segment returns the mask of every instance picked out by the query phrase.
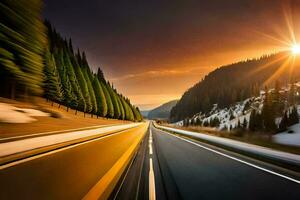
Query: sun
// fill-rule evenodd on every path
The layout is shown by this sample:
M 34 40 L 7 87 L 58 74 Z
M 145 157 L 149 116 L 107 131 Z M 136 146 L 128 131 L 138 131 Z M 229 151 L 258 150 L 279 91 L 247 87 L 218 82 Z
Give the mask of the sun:
M 292 54 L 296 55 L 300 54 L 300 45 L 298 44 L 294 44 L 293 46 L 292 44 L 291 50 Z

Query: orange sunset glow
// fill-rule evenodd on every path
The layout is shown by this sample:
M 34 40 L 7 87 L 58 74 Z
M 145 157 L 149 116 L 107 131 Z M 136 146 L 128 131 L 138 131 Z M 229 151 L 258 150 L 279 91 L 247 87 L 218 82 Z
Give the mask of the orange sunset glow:
M 115 0 L 0 0 L 0 200 L 17 200 L 21 199 L 40 200 L 46 199 L 123 200 L 263 200 L 267 199 L 300 200 L 300 0 L 133 0 L 129 1 Z
M 155 52 L 147 53 L 147 47 L 138 54 L 144 55 L 141 57 L 123 57 L 127 61 L 121 66 L 130 71 L 120 76 L 112 70 L 109 66 L 104 64 L 104 68 L 108 67 L 107 77 L 122 91 L 130 97 L 135 104 L 139 105 L 144 109 L 148 109 L 173 99 L 179 99 L 184 91 L 195 84 L 209 72 L 220 66 L 251 58 L 255 58 L 275 52 L 286 51 L 291 51 L 295 56 L 299 51 L 299 46 L 297 45 L 297 37 L 299 34 L 300 17 L 298 12 L 300 8 L 297 2 L 280 1 L 268 6 L 268 1 L 257 1 L 257 10 L 255 14 L 249 14 L 246 19 L 240 19 L 237 12 L 229 16 L 230 21 L 224 21 L 217 17 L 216 20 L 211 22 L 216 26 L 209 25 L 205 31 L 197 32 L 198 27 L 194 26 L 185 27 L 187 30 L 177 30 L 171 37 L 178 39 L 170 46 L 165 47 L 155 46 L 150 48 L 154 51 L 158 51 L 161 54 L 157 56 Z M 96 63 L 97 59 L 92 55 L 90 55 L 92 62 Z M 112 60 L 113 65 L 119 65 L 118 61 Z M 144 98 L 147 94 L 149 98 Z M 120 67 L 118 70 L 123 71 Z M 246 12 L 250 12 L 246 8 Z

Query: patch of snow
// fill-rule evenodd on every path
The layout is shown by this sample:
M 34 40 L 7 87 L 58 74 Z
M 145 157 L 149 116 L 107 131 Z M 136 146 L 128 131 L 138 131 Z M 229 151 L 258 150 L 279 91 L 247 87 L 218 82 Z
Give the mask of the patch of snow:
M 179 121 L 175 123 L 172 124 L 179 126 L 183 126 L 183 120 Z
M 50 116 L 50 114 L 38 110 L 32 109 L 18 108 L 6 103 L 0 103 L 0 122 L 11 123 L 30 123 L 36 121 L 35 117 L 34 119 L 33 117 L 40 116 Z
M 43 112 L 39 110 L 33 109 L 17 108 L 17 111 L 20 111 L 25 113 L 29 116 L 36 117 L 46 117 L 51 115 L 48 113 Z
M 281 144 L 289 145 L 294 146 L 300 146 L 300 124 L 298 123 L 288 128 L 288 130 L 277 134 L 272 137 L 273 142 L 275 142 Z M 289 131 L 293 131 L 293 133 L 288 133 Z

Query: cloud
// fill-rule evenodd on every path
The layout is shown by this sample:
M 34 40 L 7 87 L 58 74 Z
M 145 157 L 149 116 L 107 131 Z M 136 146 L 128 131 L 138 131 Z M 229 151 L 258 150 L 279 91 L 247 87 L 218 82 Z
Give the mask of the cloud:
M 113 82 L 128 81 L 126 80 L 140 79 L 147 78 L 147 79 L 164 77 L 179 76 L 185 76 L 190 74 L 193 73 L 193 75 L 199 74 L 197 75 L 202 75 L 211 69 L 211 67 L 198 67 L 196 68 L 183 69 L 159 70 L 152 70 L 140 73 L 135 73 L 127 74 L 123 76 L 116 77 L 109 79 Z

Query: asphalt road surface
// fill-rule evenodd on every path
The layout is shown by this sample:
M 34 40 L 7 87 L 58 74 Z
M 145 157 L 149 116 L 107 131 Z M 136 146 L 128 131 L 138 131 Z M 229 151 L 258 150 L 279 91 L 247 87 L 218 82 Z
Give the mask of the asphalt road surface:
M 174 200 L 179 199 L 245 199 L 253 200 L 266 199 L 300 199 L 300 184 L 296 182 L 300 177 L 292 177 L 292 181 L 286 178 L 284 172 L 275 171 L 268 165 L 264 165 L 263 163 L 246 160 L 247 164 L 243 163 L 243 157 L 231 157 L 217 153 L 210 149 L 206 149 L 198 145 L 201 142 L 196 142 L 192 143 L 179 138 L 158 129 L 151 127 L 149 132 L 143 143 L 136 157 L 133 161 L 126 174 L 112 195 L 110 199 L 153 199 L 153 192 L 157 200 L 166 199 Z M 151 178 L 150 174 L 151 162 L 153 167 L 155 185 L 151 186 Z
M 71 200 L 82 199 L 98 181 L 99 181 L 124 153 L 136 140 L 137 136 L 143 134 L 145 129 L 145 123 L 143 125 L 125 130 L 116 132 L 112 134 L 62 148 L 37 155 L 15 162 L 0 166 L 0 199 L 7 200 L 21 199 L 30 200 L 43 200 L 47 199 L 52 200 Z

